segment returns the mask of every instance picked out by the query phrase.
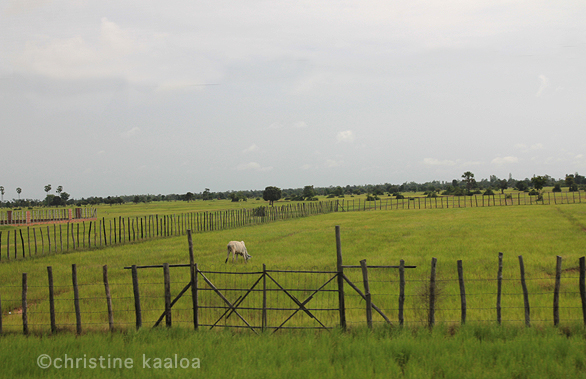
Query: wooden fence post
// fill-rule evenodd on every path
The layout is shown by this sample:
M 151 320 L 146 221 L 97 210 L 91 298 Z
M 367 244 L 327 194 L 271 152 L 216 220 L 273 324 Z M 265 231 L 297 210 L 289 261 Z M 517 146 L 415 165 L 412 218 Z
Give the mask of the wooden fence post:
M 360 261 L 362 271 L 364 287 L 365 292 L 366 304 L 366 314 L 367 324 L 368 328 L 372 328 L 372 303 L 370 290 L 369 286 L 368 275 L 368 271 L 365 259 Z
M 190 269 L 191 289 L 192 295 L 193 317 L 194 329 L 197 330 L 199 325 L 198 314 L 198 292 L 197 273 L 198 269 L 195 263 L 194 258 L 192 235 L 191 230 L 187 230 L 188 244 L 189 249 Z
M 400 326 L 403 326 L 404 322 L 404 312 L 405 290 L 405 261 L 401 258 L 399 268 L 400 284 L 399 303 L 399 307 L 398 311 L 399 313 L 398 317 Z
M 462 260 L 458 260 L 457 263 L 457 268 L 459 280 L 460 293 L 461 301 L 461 321 L 462 325 L 466 323 L 466 314 L 467 310 L 466 297 L 465 286 L 463 274 L 463 265 Z
M 72 279 L 74 294 L 74 302 L 76 317 L 76 331 L 78 335 L 82 333 L 81 315 L 79 297 L 79 292 L 77 276 L 77 271 L 76 264 L 72 264 Z
M 51 331 L 53 334 L 56 333 L 56 319 L 55 315 L 54 292 L 54 286 L 52 268 L 53 267 L 49 266 L 47 268 L 48 275 L 49 293 L 50 323 L 51 321 Z
M 109 329 L 111 333 L 114 329 L 113 310 L 112 298 L 111 296 L 108 278 L 108 266 L 104 264 L 103 269 L 103 280 L 105 288 L 105 292 L 107 303 L 108 315 Z
M 582 299 L 582 317 L 584 320 L 584 326 L 586 326 L 586 257 L 581 257 L 580 260 L 580 280 L 579 284 L 580 288 L 580 299 Z
M 169 266 L 168 262 L 163 264 L 164 278 L 164 287 L 165 309 L 165 319 L 167 328 L 172 326 L 171 303 L 171 286 L 170 279 Z
M 267 326 L 267 301 L 266 280 L 266 264 L 263 263 L 263 299 L 262 320 L 262 329 L 263 333 L 266 330 Z
M 136 327 L 138 331 L 142 326 L 142 319 L 140 299 L 139 288 L 137 269 L 136 265 L 132 265 L 132 277 L 133 285 L 134 301 L 135 307 L 136 323 Z
M 500 325 L 502 321 L 501 308 L 502 286 L 502 282 L 503 260 L 503 253 L 499 251 L 499 258 L 497 278 L 497 305 L 496 303 L 497 321 L 499 325 Z
M 428 326 L 431 328 L 435 325 L 435 306 L 436 284 L 436 269 L 437 259 L 432 257 L 431 265 L 431 269 L 429 289 L 429 301 L 428 322 Z
M 340 230 L 340 226 L 338 224 L 335 228 L 336 243 L 337 259 L 337 271 L 338 291 L 339 309 L 340 321 L 340 325 L 343 330 L 346 330 L 345 300 L 344 295 L 344 288 L 343 279 L 344 275 L 343 270 L 343 264 L 341 244 Z
M 521 284 L 522 284 L 524 300 L 525 319 L 525 323 L 527 327 L 530 327 L 530 309 L 528 293 L 527 287 L 525 279 L 525 272 L 523 260 L 522 255 L 518 256 L 520 267 Z
M 22 276 L 22 316 L 23 328 L 23 332 L 24 336 L 29 334 L 28 323 L 28 318 L 27 299 L 28 287 L 27 278 L 27 273 L 23 273 Z
M 562 262 L 562 257 L 557 255 L 556 260 L 556 275 L 554 291 L 553 306 L 553 310 L 554 326 L 559 326 L 559 299 L 561 282 Z

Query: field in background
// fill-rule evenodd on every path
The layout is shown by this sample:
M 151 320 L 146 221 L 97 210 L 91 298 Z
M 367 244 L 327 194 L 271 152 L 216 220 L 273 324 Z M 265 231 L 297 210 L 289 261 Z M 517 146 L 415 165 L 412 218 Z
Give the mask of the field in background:
M 518 294 L 519 267 L 517 256 L 523 255 L 532 293 L 544 294 L 532 299 L 535 320 L 551 320 L 551 291 L 555 269 L 555 255 L 564 256 L 562 286 L 568 293 L 562 300 L 562 306 L 578 306 L 577 286 L 570 286 L 577 278 L 578 258 L 584 255 L 584 232 L 586 224 L 586 206 L 577 205 L 475 208 L 338 213 L 194 235 L 195 259 L 201 270 L 233 270 L 261 271 L 263 262 L 270 269 L 336 269 L 334 225 L 341 225 L 344 264 L 356 265 L 364 258 L 369 265 L 397 265 L 400 259 L 418 268 L 407 271 L 410 311 L 406 316 L 408 321 L 421 322 L 425 317 L 415 308 L 423 301 L 416 296 L 429 278 L 431 257 L 438 258 L 438 279 L 446 281 L 442 308 L 447 310 L 437 321 L 457 321 L 458 295 L 456 260 L 463 259 L 466 278 L 471 279 L 470 291 L 494 293 L 498 253 L 505 253 L 503 277 L 510 278 L 510 288 Z M 72 325 L 75 318 L 72 312 L 71 264 L 77 264 L 82 300 L 82 311 L 91 313 L 83 316 L 88 329 L 105 329 L 107 322 L 103 300 L 102 266 L 108 264 L 114 302 L 117 326 L 124 329 L 133 326 L 132 282 L 129 270 L 123 270 L 124 266 L 188 263 L 187 238 L 181 236 L 67 254 L 60 254 L 0 264 L 0 286 L 5 330 L 21 330 L 19 316 L 5 313 L 20 308 L 21 274 L 27 272 L 29 287 L 30 323 L 37 326 L 32 329 L 47 330 L 47 266 L 52 266 L 62 313 L 57 324 Z M 161 269 L 140 270 L 140 283 L 153 283 L 145 291 L 145 305 L 160 310 L 163 291 Z M 249 264 L 225 265 L 226 243 L 231 240 L 245 240 L 252 258 Z M 172 269 L 172 291 L 175 295 L 190 279 L 186 268 Z M 494 320 L 494 309 L 487 307 L 486 311 L 470 312 L 470 320 Z M 383 291 L 389 295 L 385 307 L 396 308 L 396 285 Z M 397 270 L 377 271 L 384 281 L 397 281 Z M 357 283 L 361 283 L 360 270 L 347 270 L 347 274 Z M 577 308 L 561 319 L 577 319 L 581 309 Z M 189 322 L 189 312 L 173 318 L 178 322 Z M 520 309 L 505 320 L 522 320 Z M 355 317 L 363 322 L 363 311 L 357 308 Z M 517 306 L 518 299 L 508 301 L 507 306 Z
M 586 205 L 472 208 L 338 213 L 194 235 L 195 260 L 202 269 L 259 270 L 264 262 L 270 268 L 314 269 L 335 269 L 335 250 L 334 225 L 341 225 L 344 264 L 357 264 L 363 258 L 371 265 L 397 264 L 400 259 L 419 268 L 406 272 L 410 291 L 407 331 L 386 328 L 378 322 L 374 334 L 364 331 L 364 301 L 348 312 L 352 333 L 292 332 L 256 337 L 252 333 L 206 332 L 195 334 L 190 330 L 190 312 L 174 312 L 173 329 L 150 332 L 150 322 L 139 332 L 135 333 L 130 273 L 124 266 L 188 262 L 186 236 L 174 237 L 99 249 L 0 263 L 0 291 L 6 336 L 1 337 L 3 367 L 10 367 L 14 376 L 68 375 L 66 371 L 38 369 L 34 360 L 39 353 L 65 354 L 71 350 L 86 354 L 132 356 L 139 363 L 143 353 L 164 356 L 194 351 L 202 360 L 202 375 L 244 377 L 254 374 L 285 376 L 287 372 L 317 374 L 321 377 L 332 377 L 356 370 L 357 377 L 367 367 L 384 376 L 429 377 L 435 375 L 467 377 L 562 377 L 582 375 L 586 372 L 585 338 L 581 326 L 573 320 L 581 318 L 579 309 L 562 314 L 562 328 L 551 328 L 551 296 L 556 254 L 564 257 L 562 307 L 580 307 L 577 285 L 578 258 L 585 255 Z M 470 325 L 462 329 L 458 324 L 457 283 L 446 281 L 441 307 L 447 311 L 438 314 L 439 327 L 430 335 L 418 322 L 426 316 L 416 310 L 417 292 L 429 277 L 429 265 L 432 257 L 438 258 L 438 280 L 456 279 L 456 260 L 463 259 L 466 278 L 471 280 L 470 296 L 478 292 L 494 292 L 494 282 L 486 279 L 496 278 L 499 251 L 505 254 L 504 277 L 519 276 L 518 255 L 523 255 L 532 294 L 532 317 L 545 320 L 526 332 L 520 322 L 509 322 L 499 328 L 494 321 L 494 303 L 487 304 L 487 310 L 469 311 Z M 19 314 L 22 272 L 28 273 L 31 332 L 48 335 L 47 266 L 52 266 L 55 280 L 59 328 L 74 331 L 75 316 L 72 312 L 71 266 L 77 263 L 82 303 L 84 331 L 107 330 L 101 265 L 108 264 L 116 317 L 116 328 L 126 332 L 102 335 L 91 333 L 78 338 L 69 332 L 46 338 L 24 338 Z M 144 316 L 151 321 L 161 313 L 163 306 L 162 270 L 140 270 L 140 284 L 148 285 L 143 306 L 158 309 Z M 226 243 L 230 240 L 245 240 L 253 260 L 248 264 L 224 265 Z M 172 269 L 172 291 L 174 296 L 190 278 L 186 269 Z M 87 371 L 68 374 L 106 376 L 113 371 Z M 392 295 L 384 306 L 395 307 L 397 288 L 388 288 Z M 523 320 L 521 309 L 506 315 L 506 319 Z M 388 270 L 381 275 L 397 283 L 396 270 Z M 503 305 L 522 308 L 522 296 Z M 18 363 L 10 351 L 28 351 Z M 136 374 L 137 370 L 121 370 L 115 374 L 122 377 Z M 519 281 L 512 279 L 509 287 L 520 293 Z M 236 345 L 247 352 L 241 355 L 232 353 Z M 360 284 L 359 270 L 349 274 Z M 174 370 L 173 375 L 188 375 L 184 371 Z

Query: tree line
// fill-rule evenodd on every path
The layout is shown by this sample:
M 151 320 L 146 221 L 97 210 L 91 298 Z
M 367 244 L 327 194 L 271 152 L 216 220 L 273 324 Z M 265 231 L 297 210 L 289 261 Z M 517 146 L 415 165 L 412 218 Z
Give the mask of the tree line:
M 290 188 L 284 189 L 274 186 L 267 187 L 263 190 L 248 190 L 215 192 L 207 188 L 200 192 L 188 192 L 184 194 L 145 194 L 99 197 L 97 196 L 75 199 L 60 186 L 56 187 L 55 194 L 51 194 L 52 186 L 49 184 L 44 187 L 47 196 L 43 200 L 33 199 L 21 199 L 22 188 L 17 188 L 18 199 L 4 202 L 5 188 L 0 185 L 0 206 L 6 208 L 75 206 L 98 205 L 102 204 L 113 205 L 128 203 L 145 203 L 161 201 L 230 200 L 236 202 L 252 199 L 263 199 L 271 203 L 281 199 L 293 201 L 307 201 L 316 200 L 317 196 L 340 197 L 366 194 L 368 199 L 377 199 L 381 196 L 395 196 L 401 198 L 403 193 L 416 192 L 422 192 L 430 197 L 444 195 L 463 196 L 477 194 L 491 194 L 495 191 L 503 192 L 508 188 L 526 192 L 535 191 L 537 195 L 543 187 L 553 187 L 553 191 L 561 191 L 563 187 L 569 191 L 586 190 L 586 177 L 578 174 L 567 174 L 564 179 L 555 179 L 548 175 L 536 176 L 519 180 L 513 179 L 510 173 L 508 179 L 502 179 L 492 174 L 488 179 L 476 180 L 472 172 L 466 171 L 460 178 L 449 181 L 434 181 L 418 183 L 412 181 L 399 184 L 392 183 L 319 187 L 308 185 L 301 188 Z

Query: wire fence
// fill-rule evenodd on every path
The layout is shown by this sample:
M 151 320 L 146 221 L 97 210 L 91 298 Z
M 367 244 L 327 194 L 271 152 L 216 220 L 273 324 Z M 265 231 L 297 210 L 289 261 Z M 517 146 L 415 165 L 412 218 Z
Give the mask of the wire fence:
M 144 241 L 150 239 L 186 235 L 188 230 L 198 233 L 236 228 L 335 212 L 345 212 L 414 209 L 438 209 L 530 205 L 571 204 L 582 203 L 582 198 L 586 198 L 584 192 L 575 191 L 562 193 L 550 192 L 534 195 L 524 192 L 489 195 L 388 198 L 378 199 L 373 197 L 369 200 L 341 198 L 333 200 L 288 203 L 276 206 L 261 206 L 256 208 L 182 213 L 178 214 L 119 217 L 107 220 L 103 217 L 98 220 L 96 208 L 76 208 L 74 217 L 71 209 L 32 211 L 37 220 L 53 224 L 36 227 L 32 226 L 11 230 L 0 230 L 0 260 L 24 259 L 39 255 L 60 253 Z M 7 213 L 0 213 L 0 223 L 8 218 Z M 23 218 L 22 213 L 19 217 L 16 212 L 10 219 Z
M 72 266 L 71 273 L 55 272 L 48 266 L 46 277 L 21 275 L 22 283 L 0 286 L 0 333 L 73 332 L 123 330 L 148 327 L 191 327 L 197 329 L 235 328 L 252 332 L 277 332 L 289 329 L 330 329 L 382 324 L 407 326 L 473 323 L 493 323 L 529 326 L 543 324 L 560 325 L 586 321 L 585 258 L 581 258 L 578 265 L 562 270 L 560 257 L 549 271 L 523 273 L 521 256 L 517 267 L 502 267 L 502 253 L 492 275 L 468 275 L 463 261 L 445 264 L 438 269 L 436 260 L 427 268 L 410 269 L 402 262 L 397 266 L 368 266 L 365 260 L 358 266 L 343 266 L 297 270 L 289 268 L 271 268 L 246 265 L 219 268 L 212 266 L 203 268 L 195 264 L 132 266 L 124 270 L 116 270 L 112 280 L 108 278 L 108 267 L 97 268 Z M 146 274 L 147 270 L 159 270 L 159 275 Z

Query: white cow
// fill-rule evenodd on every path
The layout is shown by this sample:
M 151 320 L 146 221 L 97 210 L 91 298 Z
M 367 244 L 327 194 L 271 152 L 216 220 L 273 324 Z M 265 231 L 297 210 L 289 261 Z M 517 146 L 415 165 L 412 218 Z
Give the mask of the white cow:
M 227 250 L 228 254 L 225 262 L 226 264 L 232 252 L 233 262 L 234 262 L 235 257 L 237 262 L 237 255 L 242 255 L 246 263 L 252 256 L 248 254 L 244 241 L 230 241 L 227 246 Z

